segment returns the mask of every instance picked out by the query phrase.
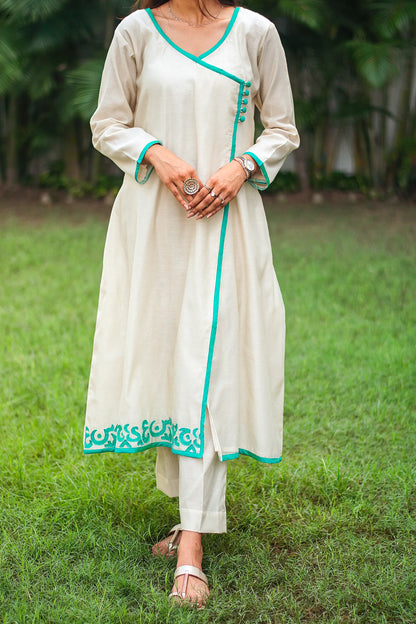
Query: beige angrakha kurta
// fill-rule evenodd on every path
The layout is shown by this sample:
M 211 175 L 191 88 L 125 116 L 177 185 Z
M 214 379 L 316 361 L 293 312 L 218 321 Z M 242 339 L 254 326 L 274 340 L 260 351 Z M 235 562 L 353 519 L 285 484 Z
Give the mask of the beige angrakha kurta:
M 150 10 L 138 10 L 122 21 L 115 33 L 104 69 L 98 107 L 91 121 L 94 145 L 126 173 L 114 205 L 107 235 L 88 398 L 85 432 L 85 452 L 134 452 L 161 445 L 170 447 L 173 453 L 201 458 L 205 449 L 203 435 L 206 410 L 211 414 L 220 459 L 227 460 L 244 453 L 271 463 L 281 458 L 285 324 L 283 302 L 274 271 L 267 223 L 259 192 L 274 178 L 287 155 L 298 146 L 298 134 L 294 125 L 293 104 L 284 53 L 275 26 L 265 18 L 244 8 L 236 8 L 225 34 L 215 47 L 196 58 L 174 44 L 161 30 Z M 262 170 L 258 178 L 244 184 L 236 199 L 211 219 L 187 219 L 185 211 L 142 159 L 151 144 L 159 142 L 195 168 L 203 182 L 237 154 L 250 153 Z M 265 131 L 254 144 L 254 106 L 259 107 Z

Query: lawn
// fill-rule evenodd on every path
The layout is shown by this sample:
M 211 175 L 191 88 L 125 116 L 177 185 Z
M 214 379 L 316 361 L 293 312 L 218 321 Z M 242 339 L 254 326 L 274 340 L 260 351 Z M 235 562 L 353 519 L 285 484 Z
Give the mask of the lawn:
M 268 467 L 246 457 L 230 463 L 227 498 L 229 533 L 205 538 L 204 568 L 212 586 L 212 598 L 203 612 L 171 607 L 166 597 L 171 587 L 175 562 L 153 559 L 149 547 L 177 520 L 176 503 L 155 490 L 154 467 L 155 454 L 82 456 L 82 429 L 106 222 L 96 211 L 89 216 L 63 207 L 12 216 L 2 206 L 0 222 L 0 352 L 1 387 L 0 524 L 0 621 L 4 624 L 142 624 L 146 623 L 273 624 L 315 623 L 324 624 L 414 623 L 416 619 L 416 421 L 415 417 L 416 271 L 416 210 L 410 206 L 359 204 L 307 206 L 267 203 L 276 268 L 286 305 L 287 325 L 285 440 L 283 463 Z

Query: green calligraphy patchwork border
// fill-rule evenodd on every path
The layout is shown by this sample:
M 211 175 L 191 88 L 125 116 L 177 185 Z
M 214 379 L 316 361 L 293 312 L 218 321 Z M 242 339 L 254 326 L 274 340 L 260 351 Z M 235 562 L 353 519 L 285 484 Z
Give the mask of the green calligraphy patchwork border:
M 138 452 L 156 446 L 170 446 L 173 452 L 194 457 L 199 457 L 201 444 L 199 428 L 192 429 L 184 427 L 178 427 L 170 418 L 160 421 L 154 420 L 150 422 L 146 420 L 142 421 L 141 426 L 127 424 L 123 426 L 119 424 L 110 426 L 103 429 L 96 429 L 90 430 L 86 425 L 84 435 L 84 453 L 111 452 Z

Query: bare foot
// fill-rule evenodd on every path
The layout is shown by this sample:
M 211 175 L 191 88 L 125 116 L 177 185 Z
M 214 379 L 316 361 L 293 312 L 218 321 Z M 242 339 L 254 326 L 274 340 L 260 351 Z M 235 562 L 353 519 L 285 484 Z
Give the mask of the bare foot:
M 161 556 L 172 557 L 176 555 L 177 550 L 181 537 L 182 532 L 178 529 L 180 525 L 176 525 L 168 535 L 152 547 L 152 552 L 154 556 Z
M 200 533 L 187 531 L 183 531 L 177 553 L 177 567 L 185 565 L 191 565 L 202 571 L 202 564 L 203 552 Z M 200 579 L 189 575 L 186 590 L 186 595 L 184 599 L 188 602 L 197 604 L 199 606 L 203 606 L 206 602 L 209 596 L 209 590 L 207 585 Z M 175 579 L 175 583 L 172 591 L 177 592 L 181 594 L 184 590 L 184 574 Z

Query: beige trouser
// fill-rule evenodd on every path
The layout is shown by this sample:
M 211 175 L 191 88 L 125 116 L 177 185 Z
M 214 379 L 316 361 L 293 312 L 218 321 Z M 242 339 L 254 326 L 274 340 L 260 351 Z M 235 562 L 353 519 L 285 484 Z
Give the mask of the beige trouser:
M 220 462 L 213 436 L 208 410 L 205 421 L 205 444 L 203 457 L 199 459 L 190 457 L 173 454 L 169 448 L 163 447 L 157 447 L 156 476 L 157 488 L 170 497 L 179 496 L 180 525 L 182 529 L 202 533 L 221 533 L 226 532 L 226 513 L 225 500 L 227 468 L 226 462 Z

